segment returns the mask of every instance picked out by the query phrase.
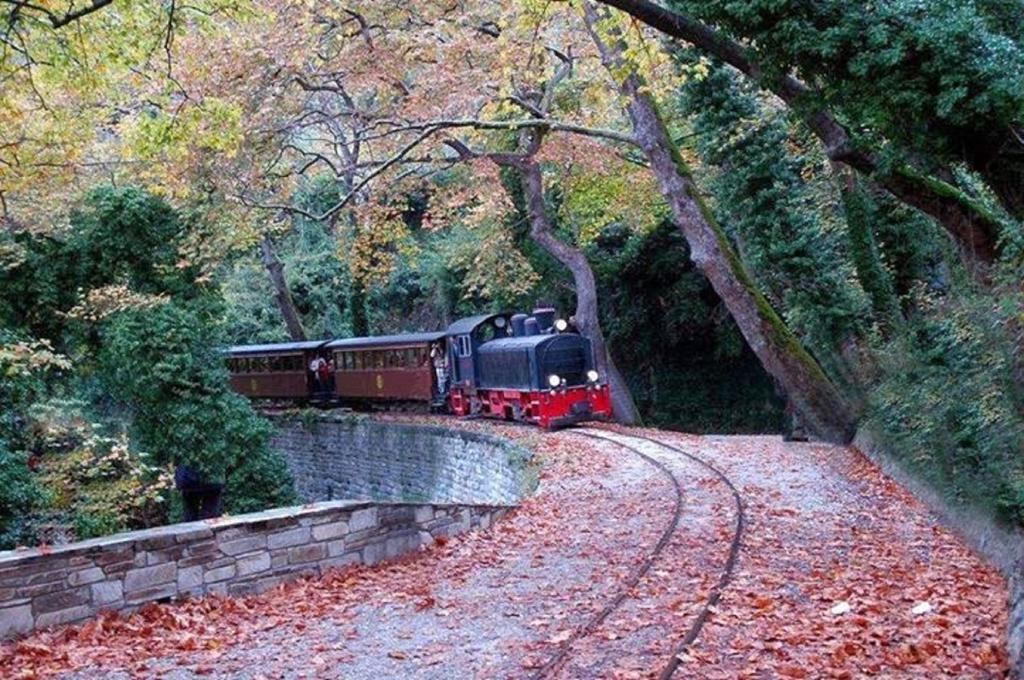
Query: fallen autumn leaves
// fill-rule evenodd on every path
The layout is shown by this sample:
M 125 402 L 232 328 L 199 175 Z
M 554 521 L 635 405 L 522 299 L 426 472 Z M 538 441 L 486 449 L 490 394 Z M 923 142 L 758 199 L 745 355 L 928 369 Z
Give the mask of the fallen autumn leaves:
M 211 597 L 175 605 L 152 605 L 126 618 L 108 614 L 80 627 L 40 633 L 0 649 L 0 676 L 69 675 L 77 677 L 154 676 L 176 669 L 175 676 L 313 677 L 529 677 L 616 594 L 664 529 L 672 508 L 671 486 L 645 463 L 613 445 L 581 440 L 570 433 L 542 435 L 532 430 L 471 423 L 467 427 L 497 429 L 536 448 L 546 461 L 540 492 L 499 525 L 391 564 L 340 571 L 282 586 L 261 595 L 237 599 Z M 830 446 L 782 444 L 777 438 L 686 436 L 648 431 L 715 462 L 740 487 L 747 505 L 748 526 L 735 576 L 698 640 L 684 655 L 678 678 L 981 677 L 1004 673 L 1005 585 L 950 533 L 937 527 L 922 507 L 855 452 Z M 658 560 L 622 605 L 594 633 L 576 641 L 560 677 L 641 678 L 659 670 L 704 600 L 723 563 L 730 527 L 728 497 L 706 473 L 680 462 L 674 470 L 684 489 L 684 520 Z M 842 601 L 850 611 L 830 613 Z M 924 601 L 932 610 L 913 612 Z

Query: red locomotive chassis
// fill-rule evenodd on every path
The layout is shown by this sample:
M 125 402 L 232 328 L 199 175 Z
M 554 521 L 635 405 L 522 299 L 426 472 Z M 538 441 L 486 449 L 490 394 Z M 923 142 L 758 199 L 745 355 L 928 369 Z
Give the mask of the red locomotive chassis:
M 450 408 L 455 415 L 465 416 L 474 413 L 489 417 L 530 422 L 536 424 L 545 429 L 555 429 L 584 421 L 610 417 L 612 413 L 610 390 L 607 384 L 600 384 L 539 391 L 503 390 L 477 390 L 474 394 L 458 386 L 453 387 L 449 396 Z

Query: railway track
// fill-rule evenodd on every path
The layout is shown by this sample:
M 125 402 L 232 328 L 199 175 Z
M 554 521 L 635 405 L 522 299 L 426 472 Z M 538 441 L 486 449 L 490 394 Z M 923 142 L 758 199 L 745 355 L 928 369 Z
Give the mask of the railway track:
M 738 558 L 745 523 L 744 504 L 738 489 L 720 469 L 693 453 L 656 438 L 632 433 L 626 434 L 603 428 L 573 429 L 573 435 L 611 443 L 638 456 L 658 470 L 669 481 L 674 492 L 673 511 L 657 542 L 611 600 L 561 644 L 557 653 L 531 677 L 537 680 L 553 677 L 571 658 L 574 644 L 595 632 L 607 618 L 626 602 L 631 592 L 657 562 L 677 531 L 684 509 L 684 486 L 670 464 L 682 459 L 691 462 L 712 473 L 730 493 L 735 510 L 733 531 L 725 561 L 718 578 L 684 635 L 674 644 L 670 658 L 665 662 L 658 675 L 661 680 L 670 679 L 681 664 L 680 657 L 696 640 L 730 580 Z M 640 450 L 641 443 L 657 447 L 658 453 Z

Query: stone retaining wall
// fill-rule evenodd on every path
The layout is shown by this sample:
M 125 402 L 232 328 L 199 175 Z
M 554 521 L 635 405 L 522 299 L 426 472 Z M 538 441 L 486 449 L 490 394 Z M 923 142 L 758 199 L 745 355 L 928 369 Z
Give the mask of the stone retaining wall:
M 327 415 L 313 418 L 279 416 L 271 419 L 275 427 L 272 445 L 285 459 L 294 477 L 298 494 L 305 502 L 344 498 L 404 502 L 493 503 L 498 504 L 518 503 L 531 483 L 527 471 L 528 451 L 503 439 L 458 429 L 374 421 L 364 417 Z
M 237 594 L 259 591 L 298 576 L 348 564 L 373 564 L 431 543 L 440 535 L 452 535 L 477 527 L 486 527 L 510 508 L 502 505 L 392 504 L 336 501 L 120 534 L 49 549 L 0 552 L 0 640 L 43 627 L 85 620 L 102 610 L 131 610 L 147 603 L 212 593 Z

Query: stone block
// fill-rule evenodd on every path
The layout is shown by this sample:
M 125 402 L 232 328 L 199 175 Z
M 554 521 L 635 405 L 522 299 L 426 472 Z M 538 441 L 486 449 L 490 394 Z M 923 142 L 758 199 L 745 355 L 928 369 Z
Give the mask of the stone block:
M 412 548 L 412 536 L 397 536 L 386 539 L 384 550 L 384 555 L 387 559 L 391 559 L 410 551 Z
M 329 557 L 319 562 L 319 566 L 322 571 L 334 568 L 341 568 L 348 565 L 360 563 L 361 557 L 358 551 L 351 552 L 332 557 Z
M 0 608 L 0 640 L 31 631 L 34 625 L 34 620 L 31 603 L 25 603 L 20 605 Z
M 124 581 L 124 587 L 126 594 L 147 589 L 174 581 L 177 577 L 177 563 L 166 563 L 157 565 L 132 569 L 125 574 Z
M 104 567 L 111 565 L 132 561 L 135 553 L 133 547 L 127 547 L 116 550 L 106 551 L 100 552 L 93 557 L 93 562 L 98 566 Z
M 234 577 L 236 573 L 236 567 L 234 563 L 228 565 L 206 570 L 203 577 L 204 583 L 209 584 L 226 580 Z
M 216 583 L 210 584 L 206 586 L 206 592 L 209 594 L 222 596 L 227 594 L 227 583 L 225 582 Z
M 146 589 L 129 592 L 126 595 L 126 604 L 131 605 L 141 604 L 154 601 L 171 599 L 178 594 L 177 584 L 176 580 L 167 583 L 159 584 Z
M 357 510 L 353 512 L 349 521 L 349 529 L 353 532 L 365 530 L 376 526 L 378 522 L 378 509 L 374 506 Z
M 53 582 L 29 586 L 24 586 L 16 590 L 22 597 L 31 598 L 35 598 L 45 594 L 54 593 L 65 590 L 67 586 L 64 582 Z
M 167 562 L 175 562 L 181 558 L 186 550 L 186 546 L 182 545 L 172 545 L 171 547 L 149 552 L 147 553 L 146 562 L 147 566 L 166 563 Z
M 332 541 L 327 544 L 328 554 L 331 557 L 339 556 L 346 551 L 346 541 L 342 539 L 340 540 Z
M 73 571 L 68 577 L 68 583 L 72 586 L 86 585 L 92 583 L 104 580 L 106 576 L 101 568 L 97 567 L 90 567 L 77 571 Z
M 139 542 L 137 546 L 137 550 L 142 551 L 154 551 L 163 549 L 176 544 L 176 536 L 172 533 L 167 533 L 147 538 Z
M 349 526 L 347 522 L 338 520 L 330 523 L 314 525 L 312 528 L 312 536 L 315 541 L 324 541 L 339 538 L 345 536 L 349 530 Z
M 191 544 L 201 541 L 205 541 L 213 537 L 213 530 L 208 526 L 204 524 L 195 524 L 187 527 L 179 529 L 175 536 L 176 542 L 180 544 L 186 543 Z
M 416 506 L 414 513 L 414 521 L 418 524 L 430 521 L 434 515 L 434 508 L 429 505 Z
M 234 556 L 255 551 L 266 547 L 267 539 L 264 535 L 252 535 L 240 537 L 225 541 L 218 540 L 218 547 L 223 554 Z
M 60 625 L 81 620 L 90 617 L 95 613 L 92 607 L 88 605 L 79 605 L 64 609 L 38 614 L 35 619 L 35 625 L 37 629 L 47 628 L 51 626 Z
M 33 609 L 36 615 L 57 611 L 89 603 L 91 598 L 91 589 L 86 586 L 71 589 L 67 589 L 37 597 L 33 602 Z
M 271 552 L 271 568 L 274 569 L 284 566 L 288 564 L 288 554 L 291 549 L 285 548 Z
M 294 564 L 305 563 L 319 561 L 327 556 L 327 549 L 325 544 L 310 544 L 309 545 L 297 546 L 290 549 L 288 553 L 288 564 Z
M 99 607 L 107 605 L 114 605 L 121 602 L 123 598 L 123 589 L 121 581 L 106 581 L 92 584 L 91 589 L 93 604 Z
M 271 565 L 271 561 L 270 554 L 265 551 L 239 557 L 236 563 L 237 575 L 243 577 L 268 570 Z
M 374 565 L 382 560 L 384 553 L 384 546 L 379 543 L 372 543 L 363 547 L 360 552 L 361 560 L 362 563 L 368 565 Z
M 267 537 L 267 547 L 271 549 L 275 549 L 294 546 L 310 542 L 311 538 L 311 532 L 309 527 L 297 527 L 296 528 L 273 534 Z
M 107 564 L 102 567 L 104 572 L 108 578 L 117 577 L 122 577 L 130 569 L 134 567 L 134 560 L 126 561 Z
M 33 585 L 56 582 L 64 582 L 70 571 L 65 568 L 61 568 L 33 574 L 26 577 L 24 581 L 24 585 Z
M 202 566 L 193 566 L 178 570 L 177 582 L 177 586 L 180 591 L 184 591 L 193 589 L 202 586 L 204 579 L 204 571 Z

